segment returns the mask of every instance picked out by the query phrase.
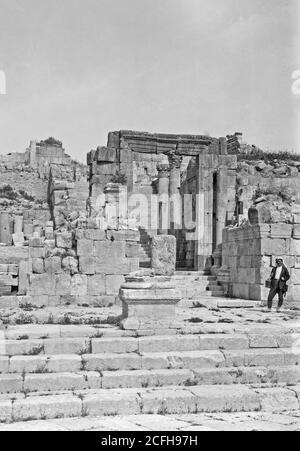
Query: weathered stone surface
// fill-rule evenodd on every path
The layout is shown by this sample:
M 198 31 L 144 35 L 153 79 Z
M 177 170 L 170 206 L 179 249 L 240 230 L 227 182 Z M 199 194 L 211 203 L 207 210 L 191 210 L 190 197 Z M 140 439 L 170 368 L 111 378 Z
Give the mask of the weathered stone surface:
M 137 339 L 131 338 L 127 338 L 123 337 L 118 339 L 114 338 L 108 339 L 110 338 L 92 339 L 92 351 L 94 354 L 111 353 L 121 354 L 126 353 L 138 352 L 139 348 L 139 344 Z
M 4 394 L 11 393 L 19 393 L 22 391 L 23 387 L 23 380 L 21 376 L 19 375 L 0 375 L 0 393 L 6 393 Z
M 54 355 L 47 359 L 46 372 L 60 373 L 69 372 L 78 372 L 82 370 L 82 358 L 78 355 Z
M 109 295 L 117 295 L 119 292 L 120 288 L 124 282 L 125 281 L 125 277 L 122 275 L 107 275 L 106 278 L 106 293 Z
M 78 240 L 77 241 L 77 255 L 80 256 L 92 256 L 94 251 L 94 244 L 92 240 L 84 239 L 80 239 Z
M 168 336 L 164 337 L 143 337 L 139 339 L 139 350 L 141 353 L 166 352 L 171 351 L 186 351 L 199 350 L 199 337 L 195 336 L 177 337 L 176 336 L 172 339 Z
M 40 258 L 33 258 L 32 261 L 32 272 L 35 274 L 42 274 L 45 272 L 44 263 L 44 259 Z
M 88 287 L 87 289 L 88 277 L 85 275 L 79 274 L 75 274 L 71 279 L 71 296 L 84 296 L 88 294 Z
M 104 274 L 98 274 L 100 275 L 96 275 L 88 277 L 88 282 L 87 280 L 88 286 L 88 294 L 92 296 L 97 295 L 105 294 L 106 292 L 106 278 Z
M 102 390 L 95 394 L 86 396 L 83 401 L 83 408 L 87 413 L 89 415 L 115 415 L 118 411 L 122 414 L 128 413 L 132 414 L 136 414 L 140 413 L 140 408 L 139 399 L 138 395 L 134 392 L 130 393 L 119 392 L 116 390 L 112 390 L 109 392 Z
M 67 232 L 65 233 L 57 233 L 56 236 L 56 245 L 58 248 L 71 249 L 72 249 L 72 233 L 67 233 Z
M 293 220 L 292 209 L 290 205 L 279 200 L 275 201 L 272 200 L 259 203 L 254 207 L 249 210 L 249 219 L 251 224 L 257 224 L 266 223 L 270 224 L 283 223 L 287 223 L 292 224 Z
M 77 274 L 78 272 L 78 262 L 77 258 L 71 257 L 70 256 L 62 259 L 62 268 L 63 270 L 68 272 L 72 275 Z
M 157 390 L 150 390 L 142 393 L 142 410 L 144 414 L 155 414 L 163 412 L 166 414 L 185 413 L 192 413 L 197 411 L 196 401 L 196 397 L 189 391 L 182 389 L 171 390 L 165 389 L 159 389 Z
M 35 275 L 30 275 L 30 294 L 35 295 L 48 295 L 55 292 L 55 277 L 54 275 L 42 274 L 37 274 Z
M 272 224 L 271 227 L 271 237 L 274 238 L 291 238 L 292 234 L 293 227 L 292 224 L 286 224 L 282 223 L 284 224 Z
M 82 403 L 80 399 L 73 396 L 63 395 L 59 396 L 37 397 L 14 401 L 14 421 L 23 421 L 31 419 L 55 418 L 72 417 L 79 417 L 82 413 Z
M 79 390 L 83 389 L 88 388 L 85 378 L 83 374 L 61 373 L 59 374 L 36 374 L 26 375 L 24 382 L 24 390 L 28 392 L 53 392 L 63 390 Z
M 152 261 L 151 265 L 156 275 L 173 275 L 175 271 L 176 261 L 176 239 L 174 236 L 170 236 L 160 235 L 162 236 L 153 237 L 152 242 L 151 248 L 152 254 Z
M 296 396 L 295 392 L 291 390 L 279 388 L 270 388 L 272 389 L 264 388 L 266 389 L 257 390 L 260 400 L 262 406 L 262 410 L 271 412 L 273 413 L 287 411 L 299 410 L 299 403 Z
M 198 400 L 196 400 L 197 408 L 197 412 L 224 412 L 251 411 L 260 410 L 260 398 L 255 392 L 247 387 L 239 386 L 228 386 L 220 387 L 203 386 L 201 387 L 192 387 L 190 390 Z
M 60 296 L 65 296 L 70 294 L 71 290 L 71 279 L 70 275 L 66 274 L 60 274 L 55 277 L 55 295 Z
M 198 338 L 200 338 L 199 348 L 197 349 L 204 350 L 224 350 L 229 349 L 233 350 L 236 349 L 242 350 L 240 349 L 249 349 L 249 339 L 244 335 L 234 334 L 236 335 L 225 335 L 217 334 L 215 335 L 202 335 Z
M 141 366 L 142 362 L 141 357 L 135 354 L 118 354 L 118 355 L 107 353 L 102 354 L 88 355 L 82 356 L 85 363 L 85 370 L 90 371 L 106 371 L 129 370 L 138 370 L 143 368 Z
M 4 401 L 0 401 L 0 422 L 2 423 L 6 423 L 12 421 L 12 401 L 8 400 Z
M 89 256 L 83 256 L 79 257 L 79 271 L 84 274 L 91 275 L 95 274 L 96 267 L 95 264 L 95 259 L 93 256 L 87 255 Z
M 59 257 L 48 257 L 50 258 L 46 258 L 44 262 L 45 266 L 45 272 L 49 273 L 50 274 L 58 274 L 62 272 L 61 262 L 61 258 Z
M 86 353 L 90 351 L 90 340 L 85 338 L 64 338 L 62 339 L 48 339 L 44 341 L 43 345 L 44 353 L 47 355 L 61 355 L 68 354 L 66 355 L 76 354 L 80 355 Z

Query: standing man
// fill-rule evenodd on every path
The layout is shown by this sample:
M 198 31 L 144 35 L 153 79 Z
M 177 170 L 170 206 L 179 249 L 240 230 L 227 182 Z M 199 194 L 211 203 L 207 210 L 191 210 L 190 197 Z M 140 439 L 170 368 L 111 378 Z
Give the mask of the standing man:
M 268 299 L 268 308 L 271 312 L 274 297 L 278 294 L 279 299 L 277 311 L 279 313 L 284 301 L 284 297 L 287 292 L 287 281 L 291 278 L 288 270 L 284 264 L 283 259 L 276 259 L 276 266 L 272 270 L 270 278 L 271 283 L 271 287 Z

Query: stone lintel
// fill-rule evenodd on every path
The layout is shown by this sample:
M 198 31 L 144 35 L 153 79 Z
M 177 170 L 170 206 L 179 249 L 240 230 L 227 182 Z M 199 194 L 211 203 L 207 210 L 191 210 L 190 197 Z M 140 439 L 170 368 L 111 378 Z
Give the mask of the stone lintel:
M 135 152 L 157 154 L 163 153 L 168 154 L 168 152 L 173 152 L 177 155 L 186 156 L 196 156 L 206 151 L 212 145 L 214 138 L 201 135 L 184 135 L 162 134 L 151 134 L 146 132 L 124 131 L 120 131 L 121 142 L 124 143 Z

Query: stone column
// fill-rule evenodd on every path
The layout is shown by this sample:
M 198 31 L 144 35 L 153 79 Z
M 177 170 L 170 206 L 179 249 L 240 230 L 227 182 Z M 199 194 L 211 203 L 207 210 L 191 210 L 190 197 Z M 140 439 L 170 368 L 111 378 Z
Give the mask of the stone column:
M 168 154 L 170 170 L 169 194 L 170 198 L 170 235 L 176 235 L 176 230 L 181 229 L 181 209 L 182 209 L 180 192 L 181 184 L 181 173 L 180 171 L 183 158 L 179 155 L 177 155 L 173 152 Z
M 161 164 L 157 166 L 158 172 L 158 194 L 159 198 L 158 202 L 159 206 L 158 231 L 158 234 L 163 235 L 167 235 L 169 227 L 169 173 L 170 173 L 169 169 L 169 165 L 165 164 Z
M 197 227 L 195 241 L 195 268 L 200 271 L 210 271 L 212 263 L 213 241 L 213 161 L 212 156 L 206 152 L 199 155 L 199 167 L 197 185 Z
M 217 217 L 216 226 L 216 244 L 217 246 L 222 243 L 222 239 L 223 229 L 225 228 L 226 224 L 228 197 L 227 192 L 228 188 L 227 171 L 227 167 L 222 166 L 219 170 L 217 176 L 217 197 L 216 201 L 217 205 L 216 213 Z

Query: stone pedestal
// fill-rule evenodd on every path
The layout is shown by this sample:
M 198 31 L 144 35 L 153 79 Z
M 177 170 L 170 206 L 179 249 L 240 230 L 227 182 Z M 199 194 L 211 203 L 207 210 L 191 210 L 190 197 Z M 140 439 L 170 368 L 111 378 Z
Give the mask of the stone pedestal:
M 176 320 L 176 306 L 180 300 L 179 294 L 170 283 L 170 278 L 166 277 L 148 276 L 141 276 L 138 275 L 126 277 L 126 282 L 121 288 L 120 295 L 123 305 L 123 319 L 121 324 L 123 329 L 127 330 L 152 331 L 175 330 L 180 328 L 179 324 Z

